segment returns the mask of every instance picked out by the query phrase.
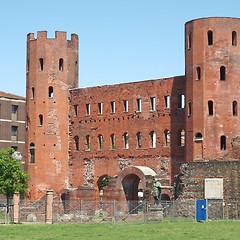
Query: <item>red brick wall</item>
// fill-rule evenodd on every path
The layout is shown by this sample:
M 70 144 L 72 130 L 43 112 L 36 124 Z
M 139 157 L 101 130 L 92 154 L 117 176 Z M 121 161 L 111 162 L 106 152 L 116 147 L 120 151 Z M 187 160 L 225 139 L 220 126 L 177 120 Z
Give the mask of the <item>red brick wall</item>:
M 186 41 L 186 102 L 192 101 L 192 113 L 190 117 L 186 111 L 186 151 L 186 161 L 216 159 L 220 159 L 227 155 L 231 152 L 231 140 L 235 137 L 239 135 L 239 117 L 233 116 L 232 107 L 232 101 L 238 101 L 239 108 L 239 96 L 240 72 L 239 63 L 240 55 L 239 42 L 236 47 L 232 45 L 232 32 L 240 33 L 240 28 L 239 19 L 231 18 L 204 18 L 188 22 L 185 27 Z M 226 150 L 220 150 L 220 138 L 222 135 L 226 136 Z M 225 65 L 226 71 L 226 79 L 223 81 L 220 80 L 220 67 Z M 203 141 L 193 142 L 194 135 L 199 132 L 203 135 Z M 213 115 L 209 117 L 208 106 L 208 101 L 213 101 Z M 212 45 L 208 45 L 208 32 L 210 29 L 213 34 Z M 197 80 L 196 68 L 201 67 L 201 79 Z M 188 34 L 191 33 L 191 48 L 188 49 Z
M 154 170 L 160 177 L 162 184 L 169 185 L 174 174 L 178 172 L 179 163 L 183 163 L 183 155 L 184 147 L 180 147 L 178 143 L 179 133 L 184 127 L 184 109 L 179 109 L 178 104 L 180 94 L 185 94 L 185 81 L 184 77 L 178 77 L 174 78 L 162 79 L 132 83 L 72 90 L 70 102 L 70 172 L 71 176 L 70 180 L 72 187 L 93 186 L 97 189 L 96 183 L 100 176 L 107 174 L 111 176 L 118 175 L 121 170 L 128 166 L 147 166 Z M 149 132 L 156 131 L 156 148 L 151 148 Z M 166 145 L 164 132 L 167 128 L 171 133 L 171 147 Z M 142 149 L 137 148 L 136 132 L 142 132 Z M 129 135 L 129 149 L 124 149 L 123 135 L 126 131 Z M 116 140 L 116 150 L 111 149 L 111 144 L 110 135 L 114 133 Z M 151 111 L 150 97 L 156 97 L 156 111 Z M 142 98 L 142 112 L 137 112 L 136 98 Z M 91 141 L 91 147 L 90 151 L 86 151 L 86 135 L 90 135 Z M 165 96 L 171 96 L 170 108 L 166 110 L 165 103 Z M 98 136 L 100 133 L 103 137 L 103 149 L 99 150 Z M 124 112 L 123 100 L 128 100 L 129 108 L 128 113 Z M 111 102 L 115 101 L 116 110 L 115 114 L 111 112 Z M 74 137 L 79 136 L 79 150 L 76 149 Z M 99 114 L 98 105 L 101 101 L 103 104 L 103 114 Z M 89 116 L 87 115 L 86 106 L 89 102 L 91 107 L 91 112 Z M 78 111 L 76 116 L 75 107 L 78 104 Z
M 69 88 L 78 87 L 78 39 L 77 35 L 72 35 L 70 40 L 66 40 L 66 32 L 56 32 L 56 38 L 53 39 L 47 38 L 47 32 L 38 32 L 36 40 L 33 34 L 28 34 L 27 45 L 27 88 L 26 92 L 27 98 L 27 128 L 26 151 L 26 165 L 27 169 L 30 174 L 29 195 L 31 198 L 38 199 L 50 188 L 57 192 L 69 186 L 68 185 L 68 105 Z M 30 163 L 30 143 L 35 143 L 35 163 Z M 63 58 L 63 69 L 59 69 L 59 59 Z M 49 87 L 53 86 L 53 96 L 49 98 Z M 43 58 L 43 70 L 41 68 L 39 58 Z M 43 117 L 43 122 L 41 126 L 39 119 L 40 113 Z M 34 97 L 32 90 L 34 87 Z

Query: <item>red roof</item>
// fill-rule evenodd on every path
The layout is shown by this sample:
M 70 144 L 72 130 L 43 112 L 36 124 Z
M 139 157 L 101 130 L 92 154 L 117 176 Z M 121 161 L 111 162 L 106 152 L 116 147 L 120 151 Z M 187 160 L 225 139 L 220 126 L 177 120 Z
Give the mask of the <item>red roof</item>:
M 23 100 L 27 100 L 25 99 L 27 98 L 13 94 L 0 91 L 0 97 L 3 97 L 11 99 Z

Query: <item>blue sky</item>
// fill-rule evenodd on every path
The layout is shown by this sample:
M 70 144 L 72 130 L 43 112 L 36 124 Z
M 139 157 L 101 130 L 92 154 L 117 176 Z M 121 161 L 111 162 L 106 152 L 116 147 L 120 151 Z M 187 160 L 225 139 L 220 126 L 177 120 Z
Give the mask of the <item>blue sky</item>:
M 0 11 L 1 32 L 0 45 L 0 90 L 18 95 L 25 96 L 26 45 L 26 37 L 29 32 L 35 33 L 42 30 L 48 31 L 48 37 L 54 37 L 56 31 L 66 31 L 69 39 L 72 32 L 78 34 L 80 42 L 79 50 L 79 87 L 85 87 L 119 83 L 184 75 L 184 23 L 195 18 L 219 16 L 228 17 L 240 17 L 240 0 L 221 1 L 217 0 L 203 0 L 199 1 L 187 0 L 170 0 L 166 1 L 158 0 L 75 0 L 68 1 L 52 0 L 31 1 L 27 0 L 2 0 Z

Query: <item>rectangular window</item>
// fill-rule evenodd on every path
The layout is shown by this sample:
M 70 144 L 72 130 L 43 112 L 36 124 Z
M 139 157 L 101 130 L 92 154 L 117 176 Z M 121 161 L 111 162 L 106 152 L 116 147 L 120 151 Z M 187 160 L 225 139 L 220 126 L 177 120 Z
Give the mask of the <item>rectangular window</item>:
M 13 148 L 16 152 L 18 149 L 18 147 L 16 146 L 11 146 L 11 148 Z
M 178 107 L 182 109 L 184 109 L 185 105 L 185 95 L 181 94 L 180 93 L 179 98 Z
M 12 105 L 12 112 L 11 117 L 13 121 L 17 121 L 17 117 L 18 107 L 17 105 Z
M 115 113 L 115 101 L 112 101 L 111 104 L 111 113 Z
M 138 99 L 137 100 L 137 112 L 141 112 L 142 110 L 142 99 L 140 98 Z
M 74 105 L 74 108 L 75 116 L 78 116 L 78 104 Z
M 12 141 L 16 141 L 17 140 L 17 136 L 18 128 L 17 126 L 12 126 L 11 129 L 11 139 Z
M 90 103 L 87 103 L 86 106 L 86 113 L 89 117 L 90 114 L 90 110 L 91 112 L 90 107 Z
M 150 99 L 151 103 L 151 111 L 156 111 L 156 98 L 155 97 L 151 97 Z
M 170 96 L 168 95 L 166 96 L 165 97 L 165 108 L 168 109 L 170 108 Z
M 125 100 L 123 101 L 124 105 L 124 112 L 128 112 L 128 100 Z
M 99 114 L 103 114 L 103 103 L 98 103 L 98 108 Z

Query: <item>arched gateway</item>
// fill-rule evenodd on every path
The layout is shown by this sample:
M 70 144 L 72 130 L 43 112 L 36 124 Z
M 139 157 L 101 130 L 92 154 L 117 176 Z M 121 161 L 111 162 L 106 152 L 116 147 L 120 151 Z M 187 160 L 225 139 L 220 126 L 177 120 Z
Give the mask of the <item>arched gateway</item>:
M 118 183 L 121 184 L 124 191 L 126 200 L 139 200 L 138 192 L 140 191 L 143 193 L 143 197 L 144 199 L 148 199 L 150 197 L 152 184 L 152 180 L 156 175 L 155 171 L 148 167 L 142 166 L 132 166 L 126 168 L 119 174 L 118 179 Z

